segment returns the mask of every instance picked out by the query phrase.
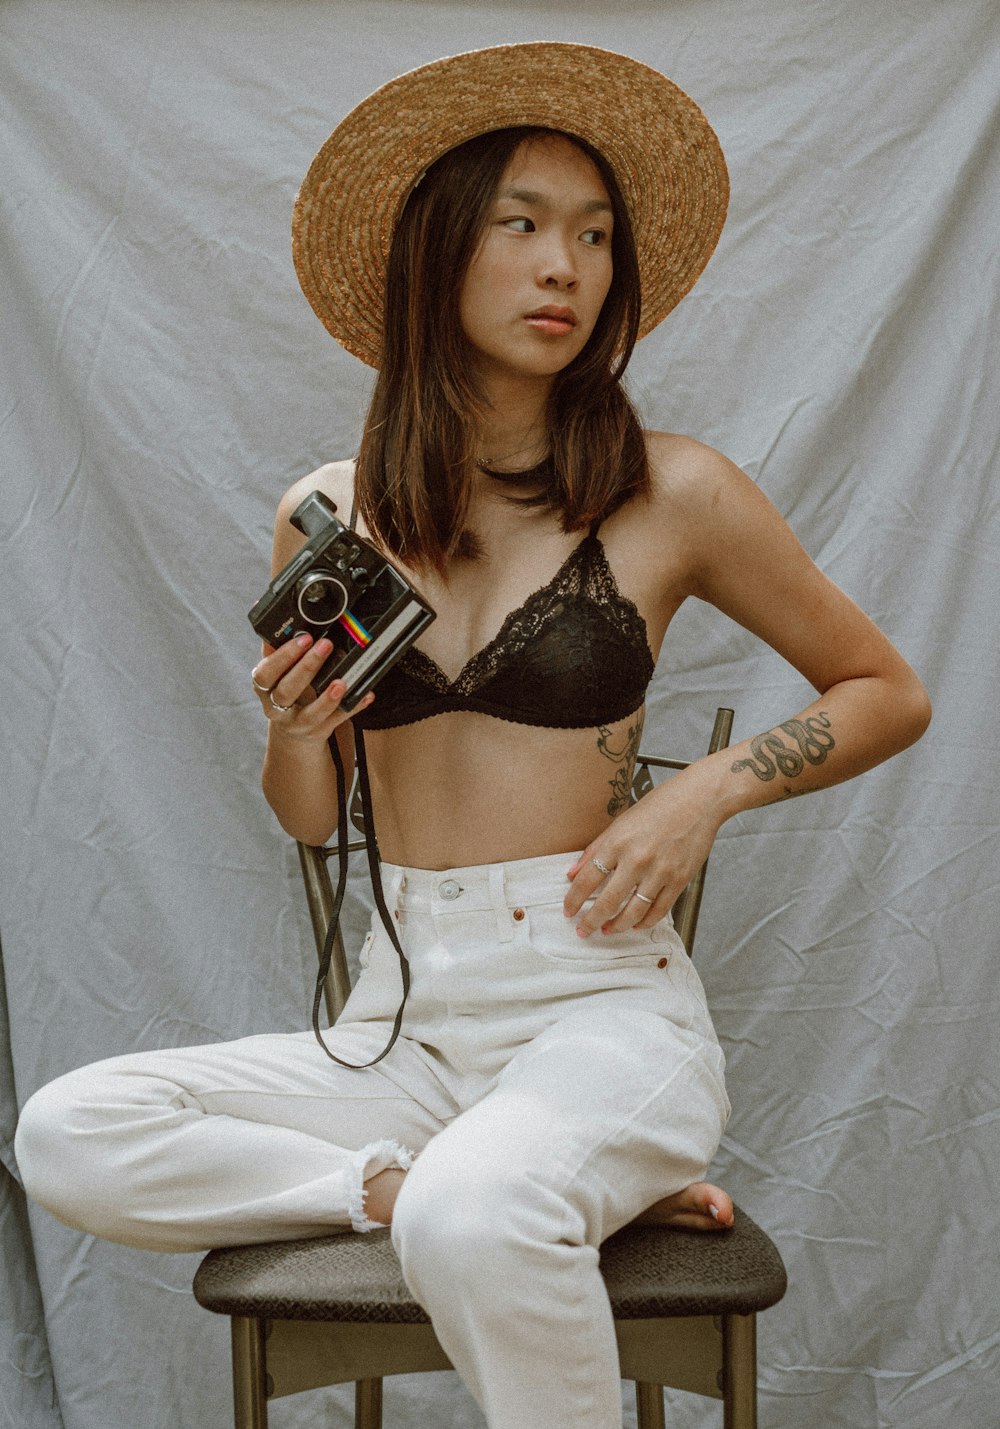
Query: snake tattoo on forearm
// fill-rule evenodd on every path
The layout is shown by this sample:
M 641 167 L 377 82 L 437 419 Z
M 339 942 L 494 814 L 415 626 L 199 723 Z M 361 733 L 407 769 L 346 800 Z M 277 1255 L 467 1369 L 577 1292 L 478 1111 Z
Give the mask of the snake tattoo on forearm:
M 814 766 L 822 764 L 835 746 L 835 740 L 830 732 L 831 722 L 825 710 L 804 720 L 790 719 L 771 731 L 757 736 L 750 741 L 752 757 L 735 761 L 731 766 L 731 771 L 736 773 L 746 769 L 763 782 L 773 781 L 779 773 L 788 780 L 801 774 L 807 763 Z M 785 733 L 798 748 L 792 748 L 778 734 L 778 729 Z M 787 796 L 806 791 L 792 789 L 786 785 L 783 790 Z

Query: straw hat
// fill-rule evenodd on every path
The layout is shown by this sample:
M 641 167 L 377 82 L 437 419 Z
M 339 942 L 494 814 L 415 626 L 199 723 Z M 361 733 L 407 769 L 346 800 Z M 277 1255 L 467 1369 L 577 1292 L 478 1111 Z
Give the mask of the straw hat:
M 392 235 L 406 199 L 430 165 L 450 149 L 486 131 L 524 125 L 557 129 L 582 138 L 606 158 L 617 178 L 634 227 L 642 290 L 640 336 L 645 336 L 688 293 L 708 261 L 723 226 L 728 198 L 728 176 L 719 141 L 699 107 L 667 78 L 636 60 L 595 47 L 559 42 L 539 42 L 489 48 L 442 59 L 395 78 L 360 103 L 335 129 L 311 164 L 296 201 L 292 225 L 294 262 L 302 289 L 321 321 L 340 344 L 372 367 L 379 366 L 385 277 Z

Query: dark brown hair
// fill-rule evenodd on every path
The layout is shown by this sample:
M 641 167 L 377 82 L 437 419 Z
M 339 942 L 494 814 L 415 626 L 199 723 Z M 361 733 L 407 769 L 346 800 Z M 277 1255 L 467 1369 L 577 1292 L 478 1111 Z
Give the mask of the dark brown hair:
M 427 562 L 443 574 L 451 557 L 463 550 L 463 538 L 476 453 L 477 418 L 485 412 L 485 400 L 475 381 L 471 350 L 460 324 L 456 295 L 473 258 L 502 174 L 518 147 L 528 139 L 559 132 L 535 128 L 507 128 L 476 137 L 436 160 L 410 195 L 395 231 L 387 269 L 382 361 L 369 408 L 356 465 L 356 502 L 369 530 L 391 554 L 414 566 Z M 582 352 L 554 379 L 548 414 L 552 476 L 535 502 L 558 512 L 567 533 L 602 518 L 650 486 L 645 446 L 639 419 L 620 382 L 637 337 L 640 306 L 639 274 L 630 220 L 614 174 L 602 156 L 574 135 L 564 135 L 593 161 L 610 195 L 614 216 L 612 239 L 613 279 L 594 330 Z

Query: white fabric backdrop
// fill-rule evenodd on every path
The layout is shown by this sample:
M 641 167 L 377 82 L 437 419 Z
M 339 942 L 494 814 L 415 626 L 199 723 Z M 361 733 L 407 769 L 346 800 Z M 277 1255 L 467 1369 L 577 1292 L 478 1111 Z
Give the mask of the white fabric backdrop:
M 999 11 L 990 0 L 796 3 L 778 0 L 518 4 L 335 0 L 11 0 L 0 6 L 3 608 L 5 627 L 2 931 L 9 1038 L 1 1048 L 4 1285 L 0 1301 L 0 1426 L 25 1429 L 168 1429 L 229 1423 L 227 1328 L 188 1294 L 196 1257 L 156 1257 L 81 1238 L 23 1202 L 10 1149 L 17 1105 L 61 1070 L 122 1050 L 216 1039 L 302 1023 L 314 961 L 291 850 L 258 793 L 263 727 L 247 678 L 256 650 L 244 613 L 263 586 L 273 508 L 286 485 L 324 460 L 353 453 L 369 379 L 328 340 L 297 289 L 289 257 L 288 224 L 295 186 L 330 127 L 378 82 L 446 52 L 524 38 L 578 39 L 624 50 L 668 73 L 702 103 L 722 138 L 734 178 L 730 223 L 701 285 L 636 355 L 633 388 L 651 425 L 694 433 L 728 452 L 762 485 L 823 567 L 881 623 L 929 684 L 937 716 L 921 745 L 857 783 L 734 820 L 720 838 L 700 936 L 699 960 L 729 1057 L 734 1116 L 715 1171 L 782 1247 L 792 1289 L 760 1322 L 762 1424 L 779 1428 L 997 1429 L 1000 1397 L 997 1271 L 997 654 L 997 260 Z M 652 692 L 648 744 L 697 755 L 716 703 L 735 703 L 738 738 L 769 726 L 804 703 L 803 682 L 776 657 L 704 605 L 679 616 Z M 432 1376 L 391 1390 L 392 1422 L 465 1427 L 482 1422 L 455 1377 Z M 347 1424 L 347 1393 L 275 1406 L 274 1425 Z M 673 1425 L 720 1424 L 719 1407 L 671 1395 Z

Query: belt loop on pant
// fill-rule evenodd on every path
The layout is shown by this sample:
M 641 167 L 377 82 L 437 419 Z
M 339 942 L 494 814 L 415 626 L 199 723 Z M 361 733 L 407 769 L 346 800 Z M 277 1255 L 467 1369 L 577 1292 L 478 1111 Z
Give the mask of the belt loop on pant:
M 394 915 L 398 915 L 401 894 L 406 885 L 405 868 L 397 865 L 384 891 L 386 904 L 389 911 Z
M 496 922 L 498 940 L 502 943 L 513 941 L 513 930 L 511 917 L 507 902 L 505 886 L 505 870 L 503 864 L 494 864 L 489 870 L 490 896 Z

